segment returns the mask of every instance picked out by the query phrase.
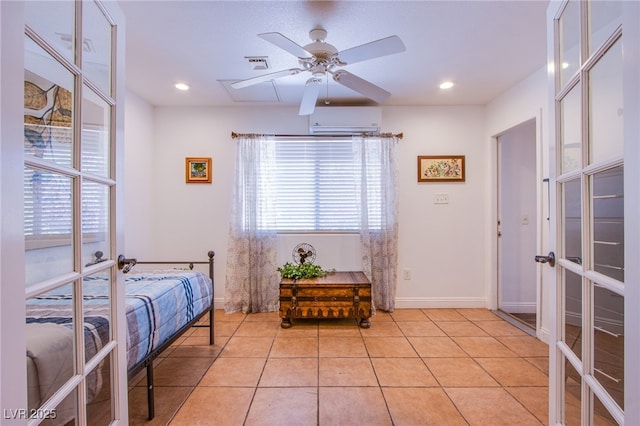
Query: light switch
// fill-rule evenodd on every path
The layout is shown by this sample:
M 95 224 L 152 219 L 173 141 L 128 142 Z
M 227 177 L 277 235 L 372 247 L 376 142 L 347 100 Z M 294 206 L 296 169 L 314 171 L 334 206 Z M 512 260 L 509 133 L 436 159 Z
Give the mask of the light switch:
M 434 204 L 447 204 L 449 203 L 448 194 L 446 193 L 436 193 L 434 197 Z

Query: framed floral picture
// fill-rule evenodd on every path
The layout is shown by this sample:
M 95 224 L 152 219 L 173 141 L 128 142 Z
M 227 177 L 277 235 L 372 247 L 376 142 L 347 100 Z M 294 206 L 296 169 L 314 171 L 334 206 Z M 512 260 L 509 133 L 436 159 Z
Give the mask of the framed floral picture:
M 212 165 L 212 159 L 209 157 L 187 157 L 185 169 L 186 171 L 186 183 L 212 183 L 212 173 L 211 169 Z
M 465 156 L 457 155 L 444 155 L 442 156 L 418 156 L 418 182 L 465 182 Z

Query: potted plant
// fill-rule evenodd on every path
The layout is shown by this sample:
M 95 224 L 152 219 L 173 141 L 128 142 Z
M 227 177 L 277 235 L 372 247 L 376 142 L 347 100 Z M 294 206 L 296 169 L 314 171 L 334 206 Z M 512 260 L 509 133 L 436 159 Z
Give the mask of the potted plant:
M 326 270 L 321 267 L 310 262 L 295 264 L 288 262 L 282 266 L 277 268 L 277 271 L 281 273 L 281 278 L 286 278 L 296 280 L 323 277 L 335 270 Z

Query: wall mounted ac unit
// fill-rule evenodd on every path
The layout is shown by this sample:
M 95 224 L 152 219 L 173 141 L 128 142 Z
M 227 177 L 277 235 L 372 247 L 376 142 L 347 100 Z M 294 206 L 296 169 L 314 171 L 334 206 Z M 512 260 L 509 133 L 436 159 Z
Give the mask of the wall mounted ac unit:
M 364 133 L 379 133 L 382 119 L 382 112 L 380 107 L 316 107 L 314 113 L 309 116 L 309 134 L 314 135 L 344 135 Z

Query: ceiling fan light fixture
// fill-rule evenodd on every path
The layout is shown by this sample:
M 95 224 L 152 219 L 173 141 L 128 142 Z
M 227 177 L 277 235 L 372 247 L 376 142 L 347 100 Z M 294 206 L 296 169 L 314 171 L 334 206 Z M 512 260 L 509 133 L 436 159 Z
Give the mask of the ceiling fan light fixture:
M 446 90 L 452 88 L 454 85 L 454 83 L 450 81 L 446 81 L 444 82 L 443 82 L 439 85 L 440 89 Z
M 190 88 L 191 87 L 187 84 L 183 82 L 179 82 L 174 85 L 174 87 L 177 89 L 183 91 L 188 91 Z

